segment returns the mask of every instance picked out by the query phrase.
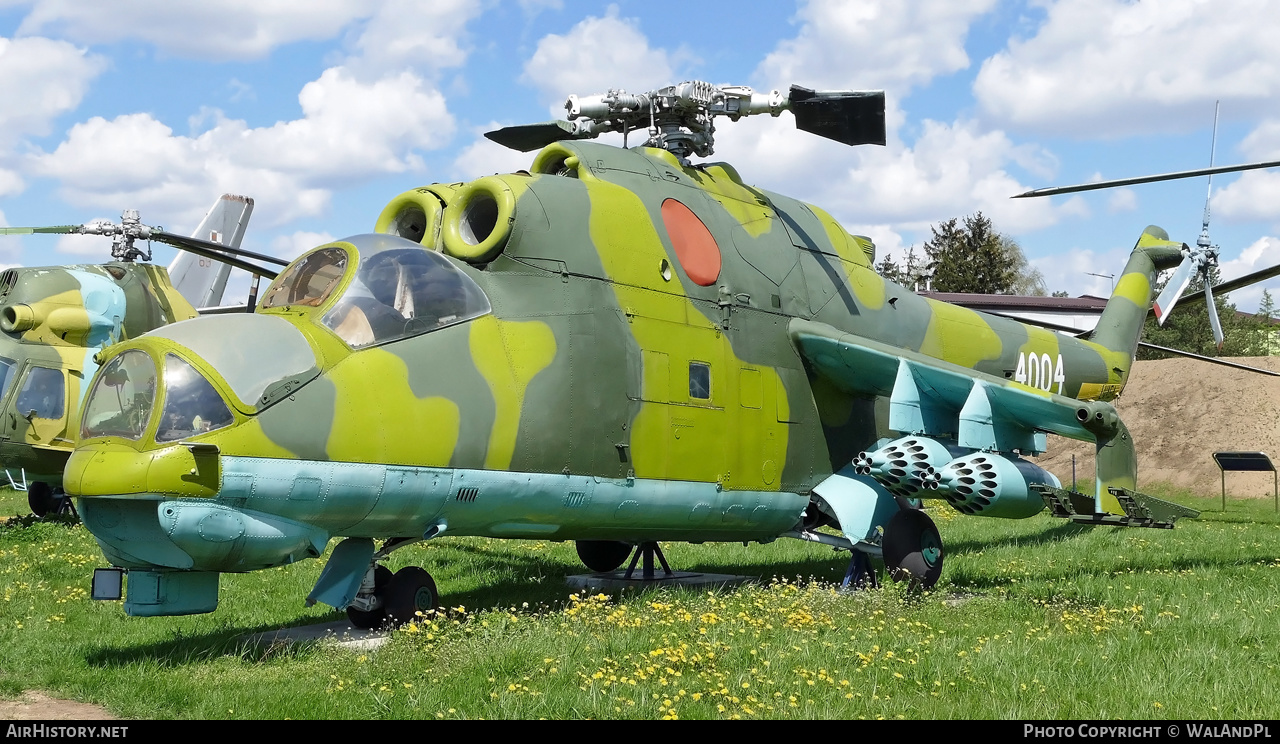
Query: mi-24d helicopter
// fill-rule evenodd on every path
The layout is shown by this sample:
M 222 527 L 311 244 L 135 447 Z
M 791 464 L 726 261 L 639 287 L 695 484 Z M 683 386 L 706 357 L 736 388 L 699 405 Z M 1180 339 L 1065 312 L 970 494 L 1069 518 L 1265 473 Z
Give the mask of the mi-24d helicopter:
M 63 468 L 74 447 L 79 405 L 97 365 L 95 355 L 108 345 L 136 337 L 161 326 L 196 317 L 198 312 L 218 311 L 231 267 L 245 268 L 257 275 L 274 277 L 275 273 L 236 258 L 246 255 L 270 264 L 287 265 L 285 261 L 238 249 L 253 209 L 252 198 L 227 194 L 219 198 L 190 238 L 143 225 L 136 210 L 124 211 L 121 224 L 99 221 L 81 225 L 0 228 L 0 234 L 86 234 L 112 237 L 111 263 L 11 268 L 0 274 L 0 461 L 8 485 L 27 492 L 29 505 L 36 515 L 72 508 L 61 487 Z M 182 249 L 168 268 L 152 264 L 147 240 L 166 243 Z
M 1097 329 L 1087 341 L 920 297 L 874 273 L 872 241 L 849 233 L 820 208 L 746 184 L 730 164 L 689 162 L 711 154 L 716 122 L 790 110 L 799 129 L 851 145 L 885 143 L 884 92 L 763 92 L 692 82 L 635 95 L 619 91 L 567 100 L 568 121 L 500 129 L 488 137 L 523 151 L 538 150 L 528 171 L 414 189 L 391 200 L 370 233 L 322 245 L 297 259 L 266 289 L 254 313 L 205 317 L 164 327 L 106 350 L 84 406 L 78 444 L 63 481 L 113 567 L 95 572 L 94 597 L 121 598 L 129 615 L 187 615 L 216 609 L 220 572 L 246 572 L 320 556 L 332 538 L 340 538 L 307 600 L 342 608 L 357 625 L 398 622 L 438 605 L 436 584 L 421 567 L 389 571 L 381 562 L 403 546 L 451 535 L 573 541 L 589 569 L 605 572 L 659 559 L 668 573 L 658 542 L 772 541 L 785 536 L 851 550 L 850 578 L 865 577 L 870 556 L 882 557 L 890 572 L 927 586 L 938 580 L 944 554 L 939 533 L 914 499 L 942 499 L 965 514 L 1021 519 L 1045 509 L 1085 524 L 1167 526 L 1190 511 L 1137 493 L 1134 446 L 1110 401 L 1124 389 L 1157 272 L 1180 264 L 1185 246 L 1153 226 L 1142 233 Z M 1047 432 L 1097 443 L 1097 481 L 1085 494 L 1072 491 L 1024 457 L 1045 450 Z M 648 134 L 631 149 L 586 141 L 600 132 Z

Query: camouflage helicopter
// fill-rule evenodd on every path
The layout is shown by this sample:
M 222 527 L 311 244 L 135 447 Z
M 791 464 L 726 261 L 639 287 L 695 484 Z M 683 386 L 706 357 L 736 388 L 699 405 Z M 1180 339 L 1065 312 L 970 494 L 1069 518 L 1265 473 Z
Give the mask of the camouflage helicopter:
M 163 327 L 105 350 L 84 406 L 79 443 L 65 470 L 64 483 L 113 568 L 95 572 L 93 597 L 124 600 L 128 615 L 177 615 L 214 611 L 221 572 L 246 572 L 320 556 L 332 538 L 340 538 L 308 599 L 343 609 L 357 626 L 396 622 L 438 605 L 438 591 L 429 573 L 413 565 L 393 574 L 381 562 L 400 547 L 452 535 L 574 541 L 586 567 L 601 572 L 662 561 L 659 541 L 768 542 L 785 536 L 851 551 L 850 577 L 866 576 L 870 557 L 882 557 L 890 572 L 927 586 L 938 580 L 943 560 L 942 537 L 913 499 L 942 499 L 964 514 L 1021 519 L 1045 509 L 1082 523 L 1164 527 L 1192 511 L 1136 493 L 1134 443 L 1110 403 L 1126 386 L 1157 271 L 1178 266 L 1187 247 L 1153 226 L 1143 231 L 1093 336 L 1079 339 L 920 297 L 873 272 L 874 247 L 815 206 L 747 184 L 728 163 L 691 163 L 712 153 L 716 121 L 791 110 L 799 129 L 851 145 L 885 143 L 884 92 L 789 90 L 786 94 L 690 82 L 635 95 L 620 90 L 567 100 L 569 120 L 500 129 L 490 139 L 524 151 L 539 150 L 528 171 L 414 189 L 390 201 L 373 232 L 322 245 L 295 260 L 265 291 L 255 313 L 206 317 Z M 1023 457 L 1044 451 L 1048 432 L 1097 443 L 1097 482 L 1082 494 Z M 601 133 L 647 130 L 646 142 L 633 149 L 586 141 Z
M 74 445 L 77 410 L 97 365 L 93 357 L 109 344 L 136 337 L 155 328 L 197 316 L 196 306 L 206 311 L 218 309 L 231 266 L 251 267 L 258 274 L 275 275 L 231 256 L 247 254 L 283 266 L 285 261 L 238 250 L 254 206 L 251 198 L 225 194 L 216 201 L 191 238 L 142 225 L 136 210 L 124 211 L 121 224 L 99 221 L 86 224 L 31 228 L 0 228 L 0 234 L 84 234 L 112 236 L 111 262 L 103 264 L 11 268 L 0 273 L 0 435 L 0 462 L 10 486 L 27 492 L 29 505 L 36 515 L 73 508 L 61 489 L 62 471 Z M 157 240 L 183 249 L 168 268 L 148 263 L 152 256 L 139 240 Z

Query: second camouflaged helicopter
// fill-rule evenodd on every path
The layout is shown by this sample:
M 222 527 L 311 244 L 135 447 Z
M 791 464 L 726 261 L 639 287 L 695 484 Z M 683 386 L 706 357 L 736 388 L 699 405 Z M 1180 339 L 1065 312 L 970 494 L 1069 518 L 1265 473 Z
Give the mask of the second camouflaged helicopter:
M 1136 494 L 1134 446 L 1109 401 L 1124 389 L 1157 272 L 1178 265 L 1185 247 L 1154 227 L 1143 232 L 1092 339 L 1082 340 L 919 297 L 874 273 L 872 241 L 850 234 L 820 208 L 746 184 L 729 164 L 688 162 L 711 153 L 715 119 L 792 111 L 798 128 L 851 145 L 885 142 L 883 93 L 817 92 L 793 86 L 787 95 L 686 82 L 637 96 L 618 91 L 567 102 L 571 121 L 498 130 L 492 139 L 537 154 L 529 171 L 416 189 L 390 202 L 373 233 L 336 241 L 304 254 L 277 277 L 253 314 L 210 317 L 162 328 L 109 350 L 86 402 L 80 442 L 66 469 L 65 483 L 113 568 L 95 575 L 95 597 L 118 598 L 127 569 L 126 613 L 137 615 L 191 614 L 216 609 L 219 572 L 245 572 L 320 556 L 332 537 L 341 537 L 309 598 L 343 609 L 361 626 L 405 619 L 438 603 L 435 582 L 418 566 L 392 573 L 379 563 L 399 547 L 448 534 L 575 541 L 587 567 L 604 572 L 655 553 L 657 541 L 759 541 L 790 537 L 851 549 L 856 568 L 871 554 L 929 586 L 942 569 L 942 543 L 930 519 L 908 499 L 940 497 L 965 514 L 1020 518 L 1054 504 L 1056 513 L 1087 523 L 1167 526 L 1185 510 Z M 1045 450 L 1046 431 L 1097 443 L 1098 478 L 1090 494 L 1065 491 L 1051 474 L 1020 457 Z M 574 140 L 647 128 L 648 142 L 631 149 Z
M 79 407 L 97 365 L 94 356 L 111 343 L 134 338 L 157 327 L 191 318 L 220 304 L 231 266 L 251 267 L 228 254 L 249 255 L 285 266 L 286 262 L 239 249 L 253 206 L 253 199 L 224 193 L 215 203 L 190 238 L 142 225 L 135 210 L 126 210 L 120 224 L 98 221 L 82 225 L 0 228 L 0 235 L 31 234 L 86 234 L 112 237 L 111 263 L 10 268 L 0 273 L 0 460 L 8 485 L 27 492 L 29 506 L 37 516 L 70 507 L 61 487 L 62 471 L 75 443 Z M 161 241 L 183 249 L 168 268 L 149 263 L 151 255 L 138 241 Z M 276 274 L 254 266 L 252 270 L 272 278 Z

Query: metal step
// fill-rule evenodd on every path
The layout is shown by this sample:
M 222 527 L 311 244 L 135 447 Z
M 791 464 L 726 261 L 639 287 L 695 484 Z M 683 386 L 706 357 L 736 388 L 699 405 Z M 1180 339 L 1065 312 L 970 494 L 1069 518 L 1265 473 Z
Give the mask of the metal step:
M 1093 497 L 1076 491 L 1037 484 L 1030 487 L 1041 495 L 1053 516 L 1067 519 L 1080 524 L 1172 529 L 1177 519 L 1185 517 L 1194 518 L 1200 516 L 1198 511 L 1124 488 L 1110 488 L 1109 492 L 1116 498 L 1125 514 L 1098 513 L 1094 511 L 1095 501 Z

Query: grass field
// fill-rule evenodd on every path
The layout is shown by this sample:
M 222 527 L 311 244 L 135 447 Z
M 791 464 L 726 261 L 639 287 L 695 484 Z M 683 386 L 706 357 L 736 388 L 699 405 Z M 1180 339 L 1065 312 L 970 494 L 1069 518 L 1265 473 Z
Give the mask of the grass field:
M 760 584 L 727 591 L 652 591 L 619 597 L 572 597 L 563 577 L 583 571 L 570 544 L 449 538 L 396 552 L 393 568 L 412 563 L 430 569 L 450 609 L 442 616 L 403 628 L 376 652 L 355 652 L 315 643 L 266 648 L 245 646 L 245 633 L 339 618 L 338 612 L 302 604 L 323 562 L 222 578 L 221 607 L 207 616 L 150 619 L 125 617 L 119 602 L 93 602 L 86 596 L 91 569 L 105 564 L 85 528 L 43 523 L 0 530 L 0 698 L 38 688 L 56 696 L 103 704 L 116 716 L 146 718 L 1006 718 L 1275 718 L 1280 705 L 1280 522 L 1270 501 L 1231 501 L 1224 515 L 1217 500 L 1155 492 L 1206 511 L 1172 531 L 1079 527 L 1044 516 L 1013 522 L 959 516 L 945 507 L 930 508 L 947 544 L 943 578 L 929 594 L 908 597 L 898 585 L 844 595 L 834 590 L 848 559 L 821 547 L 784 539 L 764 546 L 674 544 L 664 548 L 675 568 L 758 575 Z M 27 513 L 23 499 L 0 493 L 0 514 Z

